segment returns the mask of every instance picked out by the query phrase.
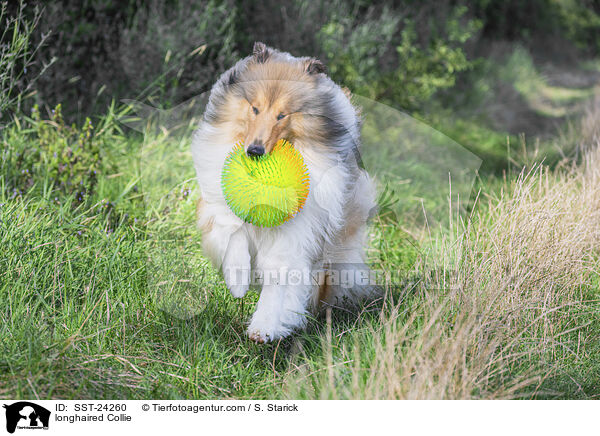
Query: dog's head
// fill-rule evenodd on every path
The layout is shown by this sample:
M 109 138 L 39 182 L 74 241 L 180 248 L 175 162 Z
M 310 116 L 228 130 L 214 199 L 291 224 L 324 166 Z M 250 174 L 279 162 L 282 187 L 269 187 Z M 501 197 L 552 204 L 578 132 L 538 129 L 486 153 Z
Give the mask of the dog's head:
M 324 78 L 325 68 L 321 62 L 313 58 L 297 58 L 270 48 L 261 43 L 255 43 L 252 55 L 240 62 L 222 78 L 222 96 L 215 103 L 214 116 L 216 122 L 227 122 L 235 140 L 243 142 L 248 156 L 260 156 L 270 152 L 279 139 L 285 139 L 293 143 L 298 138 L 307 138 L 322 142 L 327 130 L 323 123 L 328 121 L 326 115 L 329 95 L 319 90 L 319 81 Z

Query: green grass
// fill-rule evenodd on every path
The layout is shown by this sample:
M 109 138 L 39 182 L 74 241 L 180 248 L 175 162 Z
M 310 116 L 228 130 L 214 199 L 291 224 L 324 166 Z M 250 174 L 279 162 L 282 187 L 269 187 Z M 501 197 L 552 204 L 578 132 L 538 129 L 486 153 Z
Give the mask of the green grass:
M 153 240 L 146 229 L 134 225 L 118 226 L 108 234 L 109 219 L 101 204 L 73 210 L 68 202 L 56 204 L 50 197 L 13 201 L 3 196 L 0 211 L 1 270 L 0 283 L 1 318 L 0 327 L 0 396 L 15 398 L 270 398 L 282 396 L 282 375 L 288 373 L 291 350 L 299 344 L 311 355 L 322 355 L 320 339 L 323 328 L 320 322 L 313 322 L 309 330 L 282 344 L 257 345 L 246 339 L 244 323 L 250 315 L 256 294 L 242 302 L 232 299 L 222 281 L 200 256 L 198 241 L 193 228 L 176 243 Z M 155 286 L 157 277 L 166 271 L 175 274 L 175 280 L 191 280 L 178 288 L 171 279 L 165 292 Z M 356 325 L 357 321 L 349 316 L 340 316 L 334 331 L 340 333 Z M 190 263 L 181 269 L 172 269 L 180 259 Z M 193 247 L 179 258 L 176 251 L 184 246 Z M 152 254 L 157 245 L 161 252 Z M 368 318 L 376 321 L 376 313 Z
M 211 297 L 208 301 L 173 301 L 148 286 L 153 270 L 147 263 L 154 244 L 146 229 L 133 225 L 117 227 L 107 234 L 109 223 L 101 204 L 71 211 L 68 202 L 58 205 L 50 199 L 13 202 L 4 197 L 1 212 L 3 250 L 1 286 L 2 305 L 1 342 L 2 394 L 9 397 L 130 398 L 198 398 L 267 396 L 272 393 L 270 347 L 259 347 L 245 340 L 243 322 L 250 312 L 250 303 L 243 307 L 231 298 L 216 275 L 201 261 L 201 266 L 212 273 L 209 282 Z M 195 314 L 170 309 L 169 304 L 187 304 Z M 173 253 L 162 251 L 160 258 L 168 263 L 175 261 Z M 285 361 L 283 355 L 277 365 Z M 198 244 L 191 238 L 186 241 Z

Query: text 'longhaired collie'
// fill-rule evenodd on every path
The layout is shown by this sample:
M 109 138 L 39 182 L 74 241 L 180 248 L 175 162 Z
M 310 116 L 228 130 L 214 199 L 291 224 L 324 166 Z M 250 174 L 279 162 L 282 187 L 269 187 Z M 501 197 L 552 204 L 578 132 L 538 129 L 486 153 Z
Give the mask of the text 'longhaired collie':
M 360 121 L 357 111 L 344 91 L 326 76 L 323 64 L 312 58 L 298 58 L 256 42 L 252 55 L 242 60 L 222 75 L 212 89 L 203 119 L 193 138 L 192 152 L 201 192 L 198 208 L 198 223 L 202 232 L 204 252 L 223 273 L 227 286 L 234 297 L 242 298 L 252 284 L 260 287 L 260 298 L 248 328 L 248 336 L 257 343 L 277 340 L 306 325 L 308 314 L 326 305 L 352 304 L 376 296 L 378 288 L 370 282 L 364 252 L 367 236 L 367 221 L 375 206 L 375 190 L 372 181 L 360 165 L 359 149 Z M 308 169 L 310 190 L 303 208 L 292 218 L 277 227 L 258 227 L 245 222 L 232 212 L 225 201 L 221 186 L 221 174 L 225 160 L 236 143 L 243 143 L 247 154 L 254 157 L 270 153 L 279 139 L 287 139 L 300 152 Z

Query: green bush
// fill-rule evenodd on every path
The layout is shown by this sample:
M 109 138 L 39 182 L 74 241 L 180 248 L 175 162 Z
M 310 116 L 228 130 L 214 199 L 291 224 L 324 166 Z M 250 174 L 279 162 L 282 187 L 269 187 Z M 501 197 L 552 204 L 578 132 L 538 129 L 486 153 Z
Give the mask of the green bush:
M 568 39 L 576 43 L 580 49 L 597 54 L 600 50 L 600 4 L 596 1 L 594 6 L 593 0 L 580 2 L 576 1 L 559 1 L 555 0 L 557 4 L 561 22 L 561 27 L 564 31 Z
M 25 126 L 15 126 L 4 135 L 1 168 L 13 197 L 22 195 L 34 187 L 53 190 L 57 196 L 55 200 L 59 201 L 59 196 L 72 196 L 75 205 L 83 202 L 93 192 L 97 182 L 97 174 L 102 165 L 99 140 L 95 135 L 92 123 L 88 118 L 81 128 L 66 125 L 63 119 L 60 104 L 52 112 L 50 119 L 44 121 L 37 106 L 33 108 L 32 117 L 24 120 Z
M 333 15 L 330 21 L 323 26 L 317 36 L 326 58 L 332 77 L 350 88 L 355 93 L 412 111 L 420 108 L 437 90 L 453 86 L 458 73 L 469 68 L 471 64 L 464 51 L 464 45 L 478 30 L 480 22 L 466 18 L 466 7 L 455 7 L 450 9 L 450 14 L 429 27 L 423 25 L 419 18 L 410 16 L 400 19 L 403 15 L 386 7 L 377 13 L 375 8 L 369 8 L 364 18 L 350 14 Z

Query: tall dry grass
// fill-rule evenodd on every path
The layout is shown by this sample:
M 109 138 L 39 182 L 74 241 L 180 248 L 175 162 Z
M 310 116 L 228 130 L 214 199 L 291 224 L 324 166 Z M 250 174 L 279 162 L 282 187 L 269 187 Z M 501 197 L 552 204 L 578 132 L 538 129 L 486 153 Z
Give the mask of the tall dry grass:
M 588 147 L 581 165 L 551 170 L 541 165 L 525 170 L 512 181 L 507 181 L 499 195 L 482 199 L 467 223 L 453 228 L 452 236 L 440 236 L 430 243 L 431 254 L 423 258 L 419 267 L 422 278 L 409 293 L 417 296 L 417 303 L 407 306 L 407 300 L 393 301 L 389 294 L 381 314 L 381 323 L 371 323 L 367 330 L 340 343 L 325 339 L 326 369 L 319 372 L 317 364 L 303 362 L 290 376 L 286 386 L 291 397 L 374 399 L 452 399 L 529 397 L 541 394 L 552 395 L 544 381 L 556 374 L 565 358 L 578 359 L 587 339 L 575 333 L 582 328 L 586 311 L 592 310 L 588 299 L 597 297 L 598 250 L 600 246 L 600 138 L 595 137 L 594 147 Z M 599 121 L 587 118 L 583 125 L 589 133 Z M 596 295 L 590 297 L 595 282 Z

